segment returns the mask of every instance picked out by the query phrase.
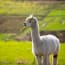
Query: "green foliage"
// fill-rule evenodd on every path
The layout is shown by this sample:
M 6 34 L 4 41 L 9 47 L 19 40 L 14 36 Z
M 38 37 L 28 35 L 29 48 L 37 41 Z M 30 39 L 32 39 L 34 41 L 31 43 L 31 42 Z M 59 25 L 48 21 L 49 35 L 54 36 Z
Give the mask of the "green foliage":
M 12 35 L 0 33 L 0 40 L 8 40 L 11 36 Z
M 48 15 L 51 16 L 62 16 L 60 17 L 65 16 L 65 10 L 59 9 L 61 10 L 52 10 L 52 12 Z
M 40 16 L 36 16 L 39 20 L 40 27 L 40 31 L 47 30 L 65 30 L 65 17 L 64 19 L 65 13 L 65 12 L 64 8 L 65 4 L 58 4 L 54 5 L 56 8 L 57 9 L 53 8 L 51 9 L 52 5 L 54 4 L 44 4 L 32 2 L 23 2 L 19 1 L 7 0 L 1 0 L 0 3 L 0 14 L 3 15 L 22 15 L 22 16 L 26 15 L 24 16 L 32 14 L 35 15 L 42 15 Z M 50 10 L 50 14 L 49 12 L 45 18 L 43 17 L 45 14 L 45 12 L 46 14 L 49 9 L 50 7 L 51 11 Z M 28 29 L 24 31 L 25 34 L 29 33 L 29 30 Z M 46 25 L 45 27 L 45 23 L 49 23 Z M 13 24 L 11 28 L 14 27 Z M 64 22 L 64 23 L 62 22 L 63 20 Z M 20 27 L 23 28 L 23 27 L 24 26 Z M 16 24 L 18 24 L 17 22 Z M 16 28 L 17 30 L 17 27 Z
M 43 6 L 40 7 L 40 4 L 37 5 L 36 3 L 30 3 L 30 2 L 2 1 L 0 2 L 0 6 L 1 8 L 0 8 L 0 14 L 6 14 L 7 15 L 7 14 L 11 14 L 11 15 L 14 14 L 14 15 L 29 15 L 29 14 L 35 14 L 35 15 L 37 14 L 37 15 L 43 15 L 44 13 L 43 12 L 45 12 L 45 10 L 43 9 L 48 8 L 48 5 L 44 5 L 44 7 Z M 42 14 L 43 13 L 43 14 Z
M 65 30 L 65 22 L 64 24 L 65 20 L 64 22 L 61 21 L 63 21 L 61 17 L 58 17 L 54 19 L 55 18 L 47 18 L 47 17 L 43 20 L 47 22 L 40 21 L 42 22 L 38 23 L 40 24 L 40 30 L 42 31 L 47 30 L 56 31 L 57 29 L 57 31 L 61 30 Z M 45 23 L 46 23 L 46 24 L 45 25 Z
M 11 41 L 3 42 L 5 41 L 0 41 L 0 64 L 3 65 L 17 65 L 21 63 L 21 65 L 34 65 L 36 64 L 32 64 L 33 60 L 34 60 L 34 56 L 32 54 L 31 46 L 32 48 L 31 42 L 25 41 L 27 42 L 22 41 L 24 42 Z M 64 65 L 65 63 L 65 55 L 64 50 L 65 52 L 64 48 L 65 50 L 65 44 L 61 44 L 60 49 L 58 60 L 58 65 Z
M 10 34 L 4 33 L 0 33 L 0 41 L 1 41 L 5 40 L 3 41 L 13 40 L 16 36 L 16 34 Z
M 52 30 L 50 31 L 56 30 L 54 31 L 59 30 L 65 30 L 65 17 L 64 19 L 65 14 L 65 10 L 54 10 L 54 9 L 48 14 L 49 15 L 44 18 L 45 19 L 40 20 L 40 30 Z

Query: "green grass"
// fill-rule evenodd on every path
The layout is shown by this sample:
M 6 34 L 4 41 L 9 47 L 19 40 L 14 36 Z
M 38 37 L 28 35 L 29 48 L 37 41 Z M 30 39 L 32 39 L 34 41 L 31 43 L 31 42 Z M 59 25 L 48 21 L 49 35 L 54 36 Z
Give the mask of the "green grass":
M 25 63 L 29 63 L 30 61 L 30 64 L 33 60 L 33 56 L 31 52 L 31 42 L 24 42 L 10 41 L 6 42 L 2 41 L 0 43 L 0 61 L 3 65 L 5 61 L 6 62 L 7 61 L 9 63 L 15 64 L 20 61 L 24 63 L 25 65 Z
M 44 4 L 46 5 L 42 4 L 33 2 L 23 2 L 19 1 L 21 2 L 17 1 L 16 1 L 11 0 L 13 1 L 9 0 L 4 1 L 6 0 L 1 0 L 0 3 L 0 15 L 22 15 L 20 16 L 27 15 L 31 15 L 29 14 L 38 15 L 45 15 L 45 14 L 48 10 L 48 8 L 50 8 L 54 5 L 52 4 Z M 63 21 L 65 22 L 65 18 L 64 19 L 65 14 L 65 10 L 61 10 L 64 9 L 65 4 L 55 4 L 56 8 L 57 9 L 52 8 L 51 11 L 47 16 L 46 18 L 45 16 L 45 20 L 43 17 L 39 16 L 37 16 L 40 22 L 40 28 L 41 32 L 43 30 L 65 30 L 65 23 L 64 24 L 60 23 Z M 48 21 L 52 23 L 50 23 L 46 26 L 44 28 L 44 23 L 47 22 L 49 22 Z M 47 17 L 49 16 L 58 16 L 56 17 Z M 26 32 L 26 31 L 25 30 L 25 32 Z
M 43 22 L 39 23 L 40 25 L 40 31 L 44 31 L 45 30 L 50 31 L 48 30 L 53 31 L 65 30 L 65 22 L 63 25 L 62 21 L 59 20 L 59 18 L 54 19 L 56 20 L 51 21 L 46 25 L 48 26 L 44 26 L 45 23 Z M 60 19 L 61 19 L 61 18 L 60 17 Z M 48 22 L 48 21 L 47 20 L 47 22 Z
M 22 62 L 21 65 L 31 65 L 35 65 L 37 64 L 32 64 L 33 60 L 34 60 L 34 56 L 32 55 L 31 46 L 32 48 L 31 42 L 26 42 L 28 41 L 24 42 L 11 41 L 3 42 L 5 41 L 0 41 L 0 65 L 20 65 L 20 64 L 17 63 Z M 59 55 L 58 60 L 58 65 L 65 65 L 65 51 L 64 53 L 65 49 L 65 44 L 61 44 Z
M 61 10 L 52 10 L 52 12 L 48 15 L 51 16 L 62 16 L 60 17 L 65 16 L 65 10 L 59 9 Z
M 23 2 L 11 1 L 7 0 L 5 1 L 1 1 L 0 4 L 0 14 L 4 14 L 8 15 L 6 14 L 17 15 L 26 15 L 33 14 L 37 14 L 41 15 L 39 14 L 44 15 L 42 13 L 46 11 L 44 9 L 48 8 L 48 5 L 43 6 L 45 7 L 41 6 L 41 8 L 39 3 L 38 5 L 35 3 L 27 2 Z
M 13 34 L 3 33 L 0 33 L 0 41 L 4 40 L 5 41 L 11 40 L 17 35 Z
M 23 2 L 19 1 L 21 2 L 15 1 L 11 0 L 13 1 L 9 0 L 4 1 L 6 0 L 1 0 L 0 3 L 0 14 L 4 14 L 9 15 L 7 14 L 16 15 L 27 15 L 31 14 L 38 15 L 43 15 L 47 12 L 45 11 L 48 11 L 48 8 L 50 8 L 54 5 L 52 4 L 44 4 L 46 5 L 42 4 L 33 2 Z M 65 8 L 62 6 L 65 6 L 65 4 L 59 4 L 59 6 L 57 4 L 55 5 L 57 8 L 61 7 L 59 8 L 63 8 L 58 10 L 57 10 L 53 8 L 50 10 L 52 10 L 50 14 L 48 15 L 54 15 L 52 16 L 57 15 L 65 15 L 65 10 L 61 10 Z

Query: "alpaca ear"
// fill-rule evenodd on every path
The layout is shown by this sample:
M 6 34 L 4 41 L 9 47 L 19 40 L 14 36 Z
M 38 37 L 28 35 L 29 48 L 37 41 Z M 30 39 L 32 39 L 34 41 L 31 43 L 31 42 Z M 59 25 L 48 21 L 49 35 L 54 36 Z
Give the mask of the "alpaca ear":
M 30 15 L 31 20 L 34 16 L 32 15 Z

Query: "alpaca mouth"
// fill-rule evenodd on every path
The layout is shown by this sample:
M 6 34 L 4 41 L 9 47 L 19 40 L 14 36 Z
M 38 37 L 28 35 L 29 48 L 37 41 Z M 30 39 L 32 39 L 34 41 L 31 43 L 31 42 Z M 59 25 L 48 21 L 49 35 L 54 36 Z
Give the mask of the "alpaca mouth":
M 25 28 L 26 27 L 26 23 L 24 23 Z

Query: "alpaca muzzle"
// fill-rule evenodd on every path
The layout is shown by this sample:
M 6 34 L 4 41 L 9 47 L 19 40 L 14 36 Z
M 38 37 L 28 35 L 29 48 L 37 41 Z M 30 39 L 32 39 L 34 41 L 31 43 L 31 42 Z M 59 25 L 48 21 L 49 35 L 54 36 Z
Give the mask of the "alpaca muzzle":
M 26 26 L 26 23 L 24 23 L 24 26 Z

